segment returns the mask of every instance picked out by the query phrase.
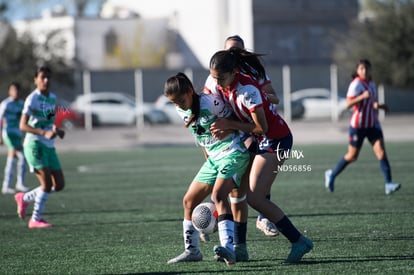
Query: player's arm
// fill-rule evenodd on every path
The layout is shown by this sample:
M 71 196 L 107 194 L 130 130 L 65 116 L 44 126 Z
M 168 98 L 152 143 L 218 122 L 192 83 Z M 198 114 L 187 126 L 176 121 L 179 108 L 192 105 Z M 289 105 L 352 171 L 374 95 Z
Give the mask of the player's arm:
M 357 96 L 353 97 L 347 97 L 346 102 L 346 108 L 348 109 L 364 100 L 370 97 L 370 94 L 368 90 L 365 90 L 364 92 Z
M 48 139 L 52 139 L 56 137 L 56 132 L 52 130 L 46 130 L 38 128 L 35 128 L 29 125 L 28 123 L 29 119 L 29 115 L 25 114 L 22 114 L 20 121 L 19 127 L 21 131 L 28 133 L 32 133 L 37 135 L 44 136 Z
M 276 92 L 270 82 L 265 84 L 260 89 L 266 94 L 269 99 L 270 102 L 274 104 L 278 104 L 280 100 L 279 99 L 276 93 Z
M 251 133 L 259 135 L 268 132 L 268 126 L 263 108 L 259 107 L 252 112 L 251 113 L 254 123 L 250 123 L 222 118 L 213 123 L 211 127 L 212 134 L 218 133 L 223 130 L 239 130 L 246 133 Z

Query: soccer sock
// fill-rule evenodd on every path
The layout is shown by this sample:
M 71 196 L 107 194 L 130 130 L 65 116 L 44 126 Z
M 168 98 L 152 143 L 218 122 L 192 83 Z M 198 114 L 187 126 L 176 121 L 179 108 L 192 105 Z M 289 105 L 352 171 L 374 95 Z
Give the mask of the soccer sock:
M 230 250 L 230 251 L 234 251 L 234 245 L 233 247 L 234 237 L 234 227 L 235 227 L 232 214 L 223 214 L 218 216 L 218 227 L 220 242 L 221 246 L 222 246 Z
M 16 160 L 14 157 L 12 157 L 8 156 L 7 158 L 6 165 L 4 170 L 4 174 L 3 189 L 10 188 L 11 186 L 11 181 L 13 180 L 14 174 L 14 168 Z
M 24 194 L 23 199 L 26 202 L 30 202 L 35 200 L 37 192 L 40 191 L 42 191 L 42 189 L 40 186 L 36 188 L 31 190 L 32 191 L 29 191 Z
M 265 218 L 263 214 L 259 212 L 258 219 L 261 220 L 264 218 Z M 269 200 L 270 200 L 271 196 L 269 193 L 267 196 L 266 194 L 266 199 Z
M 45 205 L 46 202 L 49 194 L 41 189 L 36 192 L 36 194 L 35 201 L 32 216 L 32 220 L 41 220 Z
M 334 169 L 332 170 L 331 179 L 334 180 L 336 176 L 340 174 L 346 167 L 350 162 L 347 162 L 343 156 L 338 162 Z
M 378 162 L 380 162 L 380 167 L 385 179 L 386 184 L 387 183 L 391 183 L 392 181 L 391 172 L 391 168 L 388 160 L 386 157 Z
M 199 233 L 194 227 L 191 221 L 192 220 L 188 220 L 184 219 L 183 222 L 183 233 L 185 250 L 191 253 L 196 253 L 199 249 Z
M 234 222 L 234 244 L 241 244 L 246 243 L 247 227 L 247 222 L 242 222 L 244 223 L 238 222 Z
M 301 234 L 291 222 L 289 218 L 285 215 L 280 221 L 275 224 L 278 230 L 292 243 L 296 242 L 300 238 Z
M 17 186 L 25 186 L 25 181 L 26 167 L 26 163 L 25 158 L 23 152 L 18 151 L 17 154 L 17 160 L 18 158 L 17 167 Z

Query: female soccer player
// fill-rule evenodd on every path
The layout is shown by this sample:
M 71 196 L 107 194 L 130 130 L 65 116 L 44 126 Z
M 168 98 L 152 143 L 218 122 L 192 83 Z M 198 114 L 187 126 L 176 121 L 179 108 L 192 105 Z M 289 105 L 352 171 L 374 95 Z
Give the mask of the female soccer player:
M 32 215 L 28 225 L 29 228 L 42 228 L 53 226 L 43 219 L 43 213 L 49 194 L 52 190 L 57 191 L 61 191 L 64 187 L 64 178 L 60 163 L 54 145 L 54 138 L 58 136 L 63 139 L 65 132 L 54 126 L 56 95 L 49 90 L 51 71 L 48 67 L 42 66 L 36 70 L 34 78 L 36 89 L 26 98 L 20 123 L 20 129 L 26 133 L 23 146 L 25 156 L 29 165 L 31 172 L 34 172 L 41 186 L 26 193 L 21 192 L 16 194 L 15 198 L 17 205 L 17 211 L 20 218 L 24 219 L 26 215 L 26 209 L 29 202 L 34 201 L 34 206 Z
M 380 167 L 385 179 L 385 194 L 388 195 L 393 193 L 398 190 L 402 185 L 392 182 L 391 173 L 391 169 L 385 149 L 382 130 L 377 115 L 378 109 L 382 109 L 387 110 L 387 105 L 377 103 L 377 96 L 376 87 L 371 74 L 371 63 L 365 59 L 361 59 L 356 66 L 356 71 L 352 76 L 353 79 L 349 86 L 347 94 L 347 108 L 353 107 L 353 112 L 350 120 L 348 152 L 337 163 L 333 170 L 327 170 L 325 173 L 325 186 L 328 191 L 333 192 L 335 179 L 346 167 L 351 162 L 356 161 L 363 144 L 364 139 L 367 138 L 371 144 L 374 152 L 380 163 Z
M 215 246 L 214 251 L 217 257 L 223 258 L 227 265 L 233 265 L 236 261 L 233 244 L 234 234 L 234 224 L 232 212 L 228 201 L 228 197 L 232 190 L 239 187 L 242 177 L 249 162 L 249 154 L 237 132 L 232 132 L 220 140 L 213 137 L 210 131 L 210 126 L 217 118 L 231 116 L 231 110 L 224 104 L 220 98 L 212 94 L 196 94 L 190 80 L 182 72 L 166 80 L 164 93 L 172 103 L 176 104 L 178 112 L 183 119 L 186 126 L 196 138 L 198 144 L 202 147 L 206 160 L 190 185 L 183 199 L 184 216 L 183 225 L 183 231 L 185 250 L 182 254 L 168 261 L 168 263 L 195 261 L 202 261 L 202 255 L 199 249 L 199 233 L 191 223 L 192 210 L 210 194 L 218 213 L 218 229 L 221 246 Z
M 24 192 L 28 191 L 29 189 L 25 184 L 25 180 L 26 162 L 24 156 L 22 143 L 23 139 L 23 134 L 19 127 L 19 123 L 24 103 L 20 98 L 20 85 L 16 82 L 12 82 L 8 88 L 9 97 L 3 100 L 0 105 L 0 131 L 2 134 L 0 137 L 0 144 L 5 144 L 8 148 L 8 154 L 4 173 L 4 177 L 2 189 L 2 194 L 14 194 L 15 190 L 11 187 L 14 176 L 14 172 L 17 160 L 17 179 L 15 189 Z
M 252 164 L 249 181 L 250 189 L 247 196 L 249 205 L 261 213 L 274 224 L 278 229 L 293 245 L 285 263 L 295 263 L 300 261 L 304 254 L 308 253 L 313 247 L 312 241 L 302 235 L 279 207 L 266 197 L 277 175 L 276 170 L 278 166 L 282 165 L 285 159 L 285 153 L 290 151 L 292 144 L 292 135 L 285 121 L 279 116 L 266 95 L 259 88 L 256 80 L 265 78 L 265 71 L 259 59 L 259 55 L 239 48 L 233 47 L 228 50 L 220 51 L 214 54 L 210 61 L 210 73 L 217 83 L 216 88 L 220 95 L 232 108 L 238 120 L 222 118 L 213 123 L 211 129 L 213 136 L 220 138 L 223 131 L 232 130 L 238 130 L 255 136 L 258 142 L 258 150 Z

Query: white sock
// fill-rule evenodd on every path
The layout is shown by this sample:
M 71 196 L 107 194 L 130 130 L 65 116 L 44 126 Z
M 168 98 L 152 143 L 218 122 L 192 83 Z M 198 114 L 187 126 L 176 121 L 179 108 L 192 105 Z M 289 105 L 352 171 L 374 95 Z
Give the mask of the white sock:
M 40 186 L 36 188 L 29 191 L 24 194 L 23 199 L 26 202 L 31 202 L 35 200 L 36 196 L 38 191 L 42 191 L 42 189 Z
M 48 193 L 43 191 L 42 189 L 41 189 L 36 192 L 36 194 L 35 201 L 32 216 L 32 220 L 36 220 L 38 221 L 42 219 L 42 215 L 44 210 L 45 204 L 47 200 L 48 196 Z
M 8 156 L 7 158 L 6 165 L 4 170 L 4 174 L 3 189 L 11 188 L 11 183 L 14 177 L 14 168 L 16 161 L 17 160 L 13 157 Z
M 25 158 L 23 152 L 19 151 L 17 153 L 17 160 L 18 158 L 17 167 L 17 182 L 16 186 L 25 186 L 25 181 L 26 167 L 26 163 Z
M 183 233 L 185 250 L 191 253 L 196 253 L 199 249 L 199 233 L 194 227 L 191 221 L 192 220 L 188 220 L 184 219 L 183 222 Z
M 233 243 L 234 237 L 234 221 L 230 220 L 223 220 L 219 222 L 218 223 L 218 227 L 220 242 L 221 246 L 225 247 L 231 251 L 234 251 Z

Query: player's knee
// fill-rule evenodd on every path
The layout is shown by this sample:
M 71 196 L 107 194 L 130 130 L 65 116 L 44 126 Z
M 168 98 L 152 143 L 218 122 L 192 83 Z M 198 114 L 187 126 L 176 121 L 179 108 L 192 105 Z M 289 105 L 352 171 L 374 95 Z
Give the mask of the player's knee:
M 229 196 L 230 203 L 235 204 L 241 203 L 245 201 L 247 196 L 246 195 L 239 197 L 235 197 Z

